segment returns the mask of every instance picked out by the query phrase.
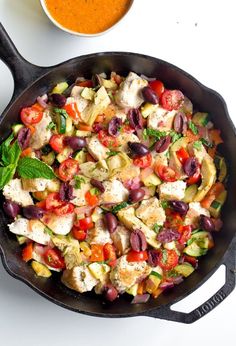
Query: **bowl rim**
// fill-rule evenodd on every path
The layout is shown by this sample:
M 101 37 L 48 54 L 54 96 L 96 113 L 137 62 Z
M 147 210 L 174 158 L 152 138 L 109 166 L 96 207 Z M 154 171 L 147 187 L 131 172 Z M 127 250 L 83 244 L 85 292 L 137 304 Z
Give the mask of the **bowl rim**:
M 69 29 L 62 25 L 57 21 L 55 19 L 51 14 L 48 9 L 46 5 L 46 0 L 40 0 L 41 7 L 48 18 L 54 25 L 63 31 L 69 33 L 69 34 L 81 37 L 95 37 L 100 36 L 108 32 L 117 26 L 127 15 L 130 11 L 133 6 L 135 0 L 130 0 L 130 2 L 129 6 L 127 10 L 121 18 L 111 26 L 107 29 L 103 31 L 96 33 L 90 34 L 79 32 L 72 30 Z

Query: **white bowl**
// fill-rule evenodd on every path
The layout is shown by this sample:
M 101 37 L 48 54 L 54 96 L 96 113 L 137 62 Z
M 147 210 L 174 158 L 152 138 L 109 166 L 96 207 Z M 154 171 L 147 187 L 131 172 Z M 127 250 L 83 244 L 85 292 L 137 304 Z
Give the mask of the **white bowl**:
M 40 0 L 41 5 L 45 13 L 52 23 L 59 28 L 64 31 L 71 34 L 79 36 L 89 37 L 93 37 L 101 35 L 108 32 L 124 19 L 124 18 L 130 10 L 134 2 L 134 0 L 131 0 L 128 8 L 124 15 L 120 18 L 117 22 L 107 29 L 101 32 L 92 34 L 81 33 L 76 31 L 71 30 L 63 26 L 55 20 L 55 19 L 51 14 L 47 8 L 46 4 L 46 0 Z

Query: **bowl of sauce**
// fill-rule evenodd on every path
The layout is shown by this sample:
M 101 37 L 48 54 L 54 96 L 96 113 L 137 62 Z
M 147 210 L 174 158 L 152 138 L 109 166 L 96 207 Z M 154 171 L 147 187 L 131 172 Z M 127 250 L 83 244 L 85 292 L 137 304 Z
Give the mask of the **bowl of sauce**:
M 96 36 L 105 33 L 117 24 L 128 12 L 132 6 L 134 0 L 55 0 L 40 0 L 43 10 L 54 25 L 69 33 L 81 36 Z

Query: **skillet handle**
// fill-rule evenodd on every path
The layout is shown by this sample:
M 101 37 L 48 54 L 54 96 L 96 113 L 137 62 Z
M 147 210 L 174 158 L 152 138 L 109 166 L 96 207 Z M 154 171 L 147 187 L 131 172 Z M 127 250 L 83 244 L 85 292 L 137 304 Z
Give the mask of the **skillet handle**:
M 27 61 L 21 56 L 1 23 L 0 24 L 0 59 L 9 67 L 14 79 L 14 83 L 15 87 L 11 101 L 11 104 L 21 92 L 35 80 L 50 69 L 46 67 L 40 67 L 32 64 Z
M 189 324 L 194 322 L 201 318 L 211 311 L 217 306 L 232 292 L 235 287 L 236 281 L 236 255 L 235 257 L 236 249 L 236 235 L 233 240 L 229 249 L 223 259 L 222 264 L 225 264 L 226 268 L 226 277 L 225 284 L 210 298 L 205 302 L 195 309 L 189 313 L 185 313 L 176 311 L 171 309 L 171 304 L 169 304 L 156 310 L 145 313 L 144 316 L 158 318 L 178 322 Z

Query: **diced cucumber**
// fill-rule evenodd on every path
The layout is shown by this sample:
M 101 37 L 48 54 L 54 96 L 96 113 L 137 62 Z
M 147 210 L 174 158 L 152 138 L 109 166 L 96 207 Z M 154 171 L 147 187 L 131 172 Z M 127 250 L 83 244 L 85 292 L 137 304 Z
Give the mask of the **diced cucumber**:
M 143 179 L 142 180 L 145 186 L 149 187 L 152 186 L 157 186 L 161 184 L 161 180 L 158 178 L 156 174 L 153 173 L 151 174 L 147 177 Z
M 131 294 L 129 295 L 136 296 L 137 294 L 138 288 L 138 284 L 136 284 L 126 290 L 126 293 Z
M 23 124 L 15 124 L 12 126 L 12 130 L 15 137 L 16 136 L 21 128 L 25 127 L 24 126 Z
M 198 186 L 195 184 L 193 184 L 186 188 L 185 193 L 185 197 L 184 195 L 183 201 L 187 203 L 190 203 L 194 201 L 194 198 L 198 190 Z
M 58 113 L 55 116 L 55 121 L 57 125 L 57 130 L 59 134 L 65 134 L 66 130 L 66 119 L 62 114 Z
M 197 243 L 197 245 L 204 249 L 208 249 L 209 241 L 209 236 L 208 232 L 204 231 L 200 231 L 193 234 L 190 239 L 190 243 L 192 241 Z
M 58 154 L 56 158 L 57 158 L 58 162 L 60 163 L 67 159 L 69 156 L 73 151 L 71 148 L 67 147 L 65 148 L 64 148 L 62 152 Z
M 224 204 L 227 197 L 227 191 L 225 190 L 220 193 L 220 194 L 217 198 L 217 199 L 212 202 L 210 206 L 209 211 L 212 217 L 217 218 L 219 218 L 223 204 Z
M 28 238 L 24 236 L 16 235 L 18 243 L 20 244 L 18 245 L 22 245 L 26 243 L 27 239 Z
M 46 164 L 50 166 L 54 163 L 55 159 L 55 154 L 52 150 L 50 153 L 46 155 L 42 155 L 41 158 Z
M 147 281 L 146 282 L 146 291 L 151 294 L 156 291 L 160 284 L 162 280 L 162 277 L 159 276 L 160 275 L 159 273 L 151 272 L 151 274 L 149 276 Z M 158 276 L 157 275 L 155 274 L 158 274 Z
M 206 254 L 207 250 L 208 249 L 203 249 L 198 246 L 196 242 L 192 242 L 191 244 L 186 247 L 186 248 L 182 251 L 186 254 L 190 256 L 197 257 L 201 256 Z
M 68 87 L 69 86 L 67 82 L 60 82 L 62 83 L 58 83 L 53 89 L 51 93 L 53 94 L 55 93 L 62 94 Z
M 74 129 L 73 122 L 71 117 L 67 117 L 66 120 L 66 128 L 65 133 L 69 136 L 73 135 L 74 133 Z
M 209 115 L 208 113 L 198 112 L 193 115 L 192 122 L 196 125 L 200 126 L 204 126 L 205 127 L 209 121 Z
M 146 118 L 151 114 L 157 109 L 157 105 L 154 105 L 149 103 L 145 103 L 145 104 L 141 109 L 141 113 L 144 118 Z
M 107 274 L 110 270 L 110 268 L 107 264 L 103 264 L 95 262 L 88 265 L 88 268 L 91 274 L 97 279 L 101 281 L 104 281 L 106 278 Z
M 78 151 L 80 152 L 75 153 L 74 158 L 77 162 L 78 161 L 79 164 L 85 163 L 86 161 L 86 153 L 82 150 Z
M 43 264 L 36 261 L 32 261 L 31 265 L 33 269 L 37 275 L 38 276 L 48 278 L 52 275 L 50 270 L 44 265 Z
M 184 264 L 177 265 L 174 269 L 174 271 L 181 275 L 185 277 L 187 277 L 193 273 L 194 269 L 194 268 L 191 264 L 187 263 L 182 263 Z

